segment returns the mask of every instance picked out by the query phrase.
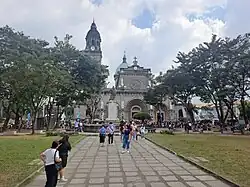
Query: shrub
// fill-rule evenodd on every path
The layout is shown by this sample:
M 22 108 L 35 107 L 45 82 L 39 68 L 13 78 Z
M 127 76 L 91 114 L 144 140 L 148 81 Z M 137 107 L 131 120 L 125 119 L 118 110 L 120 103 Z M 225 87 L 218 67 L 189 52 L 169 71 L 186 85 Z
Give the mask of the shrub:
M 62 134 L 56 131 L 47 131 L 46 134 L 46 136 L 58 136 Z
M 167 130 L 163 130 L 159 132 L 162 134 L 174 135 L 174 132 L 170 130 L 171 131 Z

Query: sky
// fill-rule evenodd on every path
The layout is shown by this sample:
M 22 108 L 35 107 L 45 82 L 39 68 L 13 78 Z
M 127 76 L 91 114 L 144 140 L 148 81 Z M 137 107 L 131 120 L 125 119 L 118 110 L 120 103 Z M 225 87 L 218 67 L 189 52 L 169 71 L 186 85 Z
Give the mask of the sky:
M 84 49 L 85 45 L 85 37 L 94 18 L 102 38 L 103 63 L 109 66 L 110 73 L 109 82 L 111 87 L 114 83 L 113 78 L 116 69 L 122 61 L 124 51 L 126 51 L 128 62 L 132 65 L 133 58 L 137 56 L 139 65 L 151 69 L 156 76 L 160 71 L 164 72 L 173 66 L 178 51 L 187 52 L 201 43 L 211 39 L 212 34 L 216 34 L 222 37 L 228 36 L 233 37 L 250 31 L 250 25 L 247 20 L 250 16 L 248 9 L 250 6 L 250 0 L 143 0 L 42 0 L 0 0 L 0 26 L 8 25 L 19 31 L 22 31 L 29 36 L 46 40 L 53 44 L 54 36 L 57 36 L 62 39 L 67 33 L 73 36 L 72 42 L 78 49 Z

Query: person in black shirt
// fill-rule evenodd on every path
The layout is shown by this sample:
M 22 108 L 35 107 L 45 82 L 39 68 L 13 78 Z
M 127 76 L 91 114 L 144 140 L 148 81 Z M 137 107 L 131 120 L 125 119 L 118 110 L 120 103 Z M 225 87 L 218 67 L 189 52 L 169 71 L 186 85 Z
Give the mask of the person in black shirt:
M 65 182 L 68 180 L 64 178 L 65 168 L 67 164 L 68 155 L 68 151 L 71 151 L 71 146 L 69 142 L 69 137 L 68 135 L 64 135 L 62 139 L 58 142 L 62 145 L 58 148 L 59 154 L 60 159 L 61 157 L 62 163 L 62 168 L 59 172 L 60 176 L 60 180 L 63 182 Z

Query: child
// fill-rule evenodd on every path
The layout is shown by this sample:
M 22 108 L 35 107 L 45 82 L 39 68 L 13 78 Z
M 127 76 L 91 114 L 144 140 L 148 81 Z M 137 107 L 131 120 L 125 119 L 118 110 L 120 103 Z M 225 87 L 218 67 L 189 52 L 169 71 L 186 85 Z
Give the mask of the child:
M 57 163 L 55 162 L 61 162 L 61 160 L 59 157 L 59 153 L 57 150 L 58 147 L 60 146 L 58 142 L 57 141 L 53 141 L 52 144 L 51 148 L 50 148 L 46 150 L 42 153 L 40 155 L 41 160 L 44 162 L 46 175 L 47 180 L 45 186 L 46 187 L 56 187 L 57 183 L 58 175 L 58 171 L 55 164 Z
M 100 143 L 102 147 L 104 146 L 106 134 L 106 130 L 104 125 L 102 125 L 101 129 L 99 131 Z

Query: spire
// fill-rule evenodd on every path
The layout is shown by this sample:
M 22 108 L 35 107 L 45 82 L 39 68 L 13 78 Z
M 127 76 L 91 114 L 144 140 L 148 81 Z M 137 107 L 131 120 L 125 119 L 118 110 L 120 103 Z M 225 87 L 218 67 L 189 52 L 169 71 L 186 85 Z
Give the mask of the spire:
M 138 64 L 137 57 L 134 57 L 134 61 L 133 62 L 134 66 L 137 66 Z
M 96 29 L 97 27 L 95 23 L 95 19 L 93 17 L 93 21 L 91 25 L 91 29 Z
M 124 51 L 123 62 L 123 63 L 127 63 L 126 56 L 126 51 Z

